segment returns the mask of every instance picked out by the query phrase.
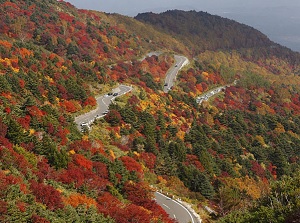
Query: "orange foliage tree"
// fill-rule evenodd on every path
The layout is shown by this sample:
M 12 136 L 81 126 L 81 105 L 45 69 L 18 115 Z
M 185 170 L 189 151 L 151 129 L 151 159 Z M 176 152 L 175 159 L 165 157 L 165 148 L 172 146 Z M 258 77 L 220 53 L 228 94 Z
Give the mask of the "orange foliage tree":
M 74 163 L 86 169 L 91 170 L 93 165 L 92 161 L 83 156 L 84 155 L 79 154 L 75 154 L 73 157 Z
M 75 193 L 67 197 L 63 197 L 63 202 L 67 205 L 72 205 L 70 206 L 76 207 L 82 204 L 84 204 L 89 208 L 91 206 L 97 206 L 97 202 L 92 198 L 87 197 L 85 194 L 81 194 Z

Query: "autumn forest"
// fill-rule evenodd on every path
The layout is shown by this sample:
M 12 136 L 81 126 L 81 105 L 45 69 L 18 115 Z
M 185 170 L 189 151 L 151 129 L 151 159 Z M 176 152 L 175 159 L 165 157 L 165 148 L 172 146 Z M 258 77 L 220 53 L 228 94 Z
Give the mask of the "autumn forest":
M 273 222 L 299 222 L 300 169 L 300 54 L 271 41 L 265 35 L 251 27 L 217 16 L 202 12 L 172 10 L 161 14 L 147 13 L 140 14 L 133 18 L 115 14 L 78 9 L 66 1 L 18 0 L 0 1 L 0 222 L 15 222 L 46 223 L 50 222 L 167 223 L 176 223 L 154 199 L 154 191 L 159 190 L 178 198 L 190 205 L 201 216 L 202 222 Z M 115 99 L 105 116 L 95 120 L 90 129 L 81 131 L 75 123 L 75 117 L 97 108 L 97 96 L 108 94 L 120 84 L 131 86 L 133 90 Z M 167 72 L 176 63 L 173 55 L 183 55 L 189 59 L 189 64 L 181 69 L 172 88 L 167 92 L 163 91 Z M 221 86 L 226 86 L 223 90 L 198 104 L 197 98 Z M 160 52 L 151 56 L 143 57 L 151 52 Z

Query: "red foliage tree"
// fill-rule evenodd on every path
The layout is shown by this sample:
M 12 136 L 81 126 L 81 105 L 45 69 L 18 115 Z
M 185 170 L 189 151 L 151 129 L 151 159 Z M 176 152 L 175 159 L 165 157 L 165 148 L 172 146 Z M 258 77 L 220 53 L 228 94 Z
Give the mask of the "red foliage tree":
M 62 114 L 58 119 L 61 125 L 64 126 L 68 125 L 68 123 L 66 119 Z
M 5 137 L 7 133 L 8 126 L 6 125 L 2 122 L 2 118 L 0 118 L 0 137 Z
M 121 157 L 120 159 L 123 163 L 125 165 L 126 169 L 130 171 L 134 171 L 140 173 L 141 175 L 142 171 L 142 168 L 140 164 L 135 160 L 133 158 L 126 156 Z
M 40 183 L 44 181 L 44 179 L 48 180 L 49 179 L 55 178 L 55 170 L 48 164 L 46 159 L 44 158 L 42 158 L 37 164 L 37 171 L 35 173 L 38 177 L 38 182 L 40 182 Z
M 79 152 L 81 150 L 85 151 L 89 151 L 91 149 L 92 145 L 90 141 L 88 140 L 77 140 L 79 141 L 74 141 L 71 145 L 70 143 L 69 150 L 74 150 L 75 152 Z
M 153 170 L 155 166 L 156 158 L 156 156 L 152 153 L 142 152 L 140 155 L 139 159 L 143 161 L 146 166 L 151 170 Z
M 58 90 L 61 96 L 61 98 L 65 99 L 66 100 L 68 98 L 67 93 L 68 93 L 64 86 L 58 84 L 57 87 Z
M 83 169 L 79 167 L 74 165 L 75 164 L 70 163 L 68 167 L 68 169 L 64 170 L 60 173 L 58 177 L 58 181 L 63 182 L 61 183 L 69 184 L 74 183 L 76 188 L 77 188 L 83 185 L 84 183 L 84 173 Z
M 77 110 L 77 109 L 73 102 L 71 101 L 65 100 L 61 102 L 60 101 L 60 106 L 64 108 L 65 108 L 66 111 L 72 113 L 76 112 Z
M 77 166 L 75 164 L 71 163 L 70 163 L 68 167 L 68 169 L 64 170 L 58 175 L 57 180 L 63 183 L 70 184 L 74 183 L 75 187 L 78 188 L 84 185 L 91 189 L 101 192 L 105 190 L 108 184 L 109 185 L 111 184 L 110 183 L 107 179 L 101 178 L 95 173 L 88 169 Z
M 104 192 L 102 195 L 97 198 L 97 207 L 100 213 L 102 213 L 107 216 L 108 215 L 112 216 L 113 218 L 113 213 L 115 212 L 119 212 L 121 208 L 123 205 L 117 198 L 113 196 L 108 192 Z
M 187 165 L 191 165 L 191 164 L 195 166 L 195 167 L 201 171 L 204 171 L 205 169 L 203 165 L 201 163 L 196 155 L 191 155 L 187 154 L 186 157 L 187 160 L 186 160 L 185 164 Z
M 163 221 L 161 222 L 170 223 L 174 223 L 177 221 L 172 219 L 169 216 L 161 206 L 156 203 L 157 202 L 153 200 L 149 200 L 148 202 L 144 204 L 144 207 L 152 212 L 153 218 L 160 219 Z
M 28 130 L 30 126 L 31 117 L 28 115 L 24 116 L 26 117 L 22 117 L 18 119 L 18 123 L 25 129 Z
M 129 181 L 125 183 L 124 188 L 125 193 L 128 199 L 133 202 L 133 203 L 138 205 L 142 205 L 145 203 L 146 203 L 153 198 L 153 194 L 151 189 L 149 186 L 142 182 L 136 183 Z
M 19 79 L 19 84 L 20 88 L 24 88 L 25 86 L 25 81 L 23 79 Z
M 107 179 L 108 179 L 108 172 L 107 167 L 104 163 L 98 162 L 94 162 L 93 164 L 93 168 L 97 175 L 102 178 Z
M 55 135 L 61 140 L 61 145 L 66 145 L 66 144 L 68 140 L 67 135 L 69 134 L 69 130 L 68 129 L 64 129 L 60 126 L 59 126 Z
M 11 112 L 11 108 L 10 107 L 6 107 L 4 110 L 5 113 L 10 114 Z
M 86 169 L 91 170 L 93 165 L 92 161 L 89 160 L 82 155 L 80 154 L 75 154 L 73 157 L 74 163 L 81 167 L 85 168 Z
M 256 161 L 251 161 L 252 166 L 251 168 L 252 172 L 253 172 L 258 176 L 261 178 L 265 177 L 265 171 L 260 164 Z
M 110 112 L 105 116 L 105 120 L 113 126 L 115 126 L 119 125 L 122 119 L 122 118 L 120 114 L 117 110 L 110 110 Z
M 4 201 L 0 199 L 0 221 L 3 222 L 4 222 L 4 217 L 6 213 L 7 215 L 7 209 L 8 205 L 7 202 Z
M 51 222 L 46 219 L 35 214 L 33 214 L 31 218 L 31 222 L 34 223 L 49 223 Z
M 201 84 L 196 84 L 196 87 L 198 91 L 203 92 L 203 89 Z
M 162 219 L 164 223 L 165 222 L 175 222 L 169 218 L 167 213 L 163 210 L 163 208 L 156 203 L 153 199 L 153 193 L 150 187 L 146 184 L 141 182 L 137 183 L 134 183 L 129 181 L 125 183 L 124 188 L 125 193 L 128 199 L 132 202 L 134 206 L 131 207 L 141 206 L 146 210 L 151 213 L 151 218 L 154 219 Z M 145 216 L 144 215 L 145 219 L 150 219 Z M 137 213 L 136 212 L 137 216 L 141 216 Z M 132 217 L 128 216 L 129 220 Z M 148 216 L 150 217 L 149 213 Z
M 92 106 L 96 106 L 97 104 L 97 102 L 95 98 L 91 96 L 89 97 L 88 97 L 84 103 L 84 106 L 88 106 L 88 105 Z
M 141 207 L 134 204 L 130 204 L 123 209 L 120 210 L 120 211 L 113 214 L 113 218 L 115 218 L 117 222 L 128 223 L 133 222 L 137 222 L 150 223 L 151 221 L 151 213 L 150 213 L 145 209 Z
M 56 210 L 62 208 L 63 208 L 63 204 L 60 192 L 59 192 L 54 188 L 52 186 L 43 184 L 44 183 L 39 183 L 35 181 L 31 181 L 31 183 L 30 188 L 35 196 L 37 201 L 44 204 L 48 207 L 49 210 Z
M 31 117 L 36 117 L 39 121 L 41 117 L 44 116 L 43 110 L 42 112 L 37 106 L 30 106 L 26 107 L 26 109 L 27 111 Z
M 201 83 L 203 91 L 206 91 L 208 89 L 208 85 L 204 82 Z
M 21 212 L 25 212 L 26 210 L 26 203 L 19 201 L 19 203 L 18 201 L 16 205 Z
M 137 96 L 134 95 L 132 96 L 128 99 L 128 103 L 131 105 L 137 105 L 139 102 L 139 98 L 138 100 Z
M 3 166 L 13 166 L 18 169 L 18 170 L 24 174 L 27 174 L 30 168 L 31 170 L 32 166 L 27 160 L 24 156 L 18 153 L 13 149 L 11 144 L 8 142 L 8 146 L 10 147 L 2 148 L 2 150 L 0 146 L 0 159 L 2 162 Z M 1 141 L 1 136 L 0 138 L 0 144 L 4 142 L 5 143 L 7 143 L 6 141 Z
M 1 152 L 2 149 L 4 148 L 8 148 L 12 149 L 13 146 L 11 142 L 6 138 L 2 136 L 0 136 L 0 151 Z M 0 157 L 1 157 L 1 153 L 0 153 Z
M 275 179 L 277 177 L 276 166 L 273 166 L 272 163 L 269 163 L 268 167 L 267 168 L 269 171 L 273 176 Z

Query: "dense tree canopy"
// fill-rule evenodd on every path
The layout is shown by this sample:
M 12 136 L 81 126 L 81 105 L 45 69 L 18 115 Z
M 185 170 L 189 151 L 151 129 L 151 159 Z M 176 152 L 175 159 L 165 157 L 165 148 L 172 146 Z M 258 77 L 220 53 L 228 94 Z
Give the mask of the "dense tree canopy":
M 152 13 L 139 15 L 137 19 L 146 21 L 154 26 L 124 16 L 77 9 L 67 2 L 34 0 L 26 1 L 0 1 L 0 212 L 0 222 L 147 222 L 151 223 L 174 222 L 153 198 L 153 190 L 160 189 L 193 204 L 197 212 L 206 205 L 215 210 L 215 219 L 202 211 L 204 220 L 219 220 L 223 222 L 270 222 L 294 222 L 299 216 L 297 197 L 299 189 L 300 105 L 299 55 L 272 42 L 259 32 L 250 27 L 206 13 L 171 11 L 158 15 Z M 74 121 L 75 117 L 97 107 L 96 96 L 106 94 L 117 88 L 119 83 L 132 85 L 132 91 L 115 99 L 104 118 L 98 117 L 88 131 L 79 131 Z M 190 64 L 179 72 L 172 88 L 167 94 L 162 91 L 168 69 L 174 65 L 174 53 L 191 55 Z M 219 92 L 200 103 L 195 102 L 198 96 L 202 96 L 218 87 L 223 87 Z M 139 60 L 149 51 L 155 51 L 154 55 Z

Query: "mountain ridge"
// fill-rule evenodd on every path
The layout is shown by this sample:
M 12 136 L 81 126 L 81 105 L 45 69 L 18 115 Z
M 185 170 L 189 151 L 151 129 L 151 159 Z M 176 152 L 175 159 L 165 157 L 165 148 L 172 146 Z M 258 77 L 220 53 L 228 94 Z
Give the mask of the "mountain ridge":
M 186 44 L 190 50 L 191 56 L 196 56 L 207 51 L 213 51 L 215 52 L 219 50 L 228 51 L 238 51 L 244 59 L 249 61 L 253 61 L 258 64 L 264 63 L 275 58 L 286 61 L 292 68 L 291 73 L 298 75 L 299 71 L 300 54 L 272 41 L 266 36 L 259 31 L 249 26 L 218 16 L 211 15 L 206 12 L 201 12 L 191 11 L 187 12 L 180 10 L 170 10 L 161 14 L 149 13 L 142 13 L 134 18 L 152 25 L 163 32 L 172 35 L 174 35 L 177 40 Z
M 155 26 L 120 15 L 77 9 L 67 2 L 34 0 L 24 1 L 0 1 L 0 187 L 0 222 L 67 222 L 140 222 L 151 223 L 174 222 L 153 199 L 153 187 L 181 198 L 188 203 L 192 203 L 204 222 L 244 217 L 237 210 L 245 211 L 247 219 L 255 222 L 263 216 L 276 215 L 287 219 L 289 214 L 297 217 L 299 206 L 296 200 L 290 199 L 289 210 L 284 210 L 285 203 L 277 204 L 280 208 L 272 210 L 264 207 L 269 203 L 259 203 L 260 199 L 272 198 L 272 190 L 281 189 L 285 179 L 298 179 L 300 136 L 300 98 L 299 55 L 270 41 L 262 34 L 252 28 L 201 12 L 169 11 L 160 15 L 150 14 L 157 22 L 165 24 L 163 31 Z M 131 85 L 132 91 L 115 99 L 105 116 L 95 120 L 90 131 L 79 131 L 74 121 L 76 116 L 94 109 L 97 103 L 94 96 L 110 94 L 119 83 Z M 182 54 L 189 57 L 191 63 L 179 72 L 174 81 L 174 86 L 168 92 L 164 92 L 165 76 L 170 67 L 175 66 L 173 54 Z M 236 85 L 228 87 L 199 105 L 196 100 L 198 96 L 218 87 L 230 84 L 235 81 Z M 215 210 L 217 216 L 211 216 L 205 212 L 204 203 Z M 154 50 L 162 53 L 139 60 L 145 54 Z M 299 194 L 298 190 L 290 189 L 286 194 Z M 188 22 L 198 17 L 197 23 Z M 246 42 L 249 32 L 251 41 Z
M 135 19 L 152 24 L 162 30 L 176 34 L 181 36 L 188 35 L 192 36 L 192 38 L 196 38 L 196 36 L 200 36 L 199 40 L 203 40 L 207 42 L 209 40 L 213 42 L 221 39 L 225 41 L 230 41 L 228 45 L 227 49 L 247 48 L 251 47 L 270 46 L 274 43 L 268 39 L 265 35 L 251 27 L 219 16 L 208 14 L 210 13 L 199 11 L 200 12 L 193 11 L 169 10 L 160 14 L 150 13 L 142 13 L 137 15 Z M 217 43 L 211 47 L 201 46 L 201 42 L 196 39 L 196 41 L 200 42 L 200 46 L 199 50 L 217 50 L 222 44 Z M 236 43 L 227 37 L 232 31 L 236 32 L 232 35 L 230 35 L 231 39 L 235 35 L 241 35 L 242 41 Z M 212 29 L 215 36 L 217 37 L 216 40 L 210 38 L 210 29 Z M 238 34 L 238 29 L 234 27 L 238 25 L 240 30 Z

